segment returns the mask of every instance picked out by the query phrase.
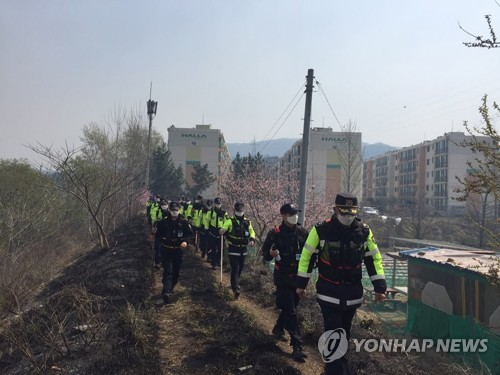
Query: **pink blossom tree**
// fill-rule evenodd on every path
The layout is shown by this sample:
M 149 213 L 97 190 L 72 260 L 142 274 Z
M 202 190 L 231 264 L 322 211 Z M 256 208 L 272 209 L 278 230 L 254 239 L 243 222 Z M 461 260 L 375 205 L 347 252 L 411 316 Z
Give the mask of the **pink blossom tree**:
M 289 181 L 279 178 L 280 174 L 278 169 L 262 162 L 255 166 L 245 168 L 240 165 L 236 173 L 232 173 L 225 177 L 221 184 L 225 200 L 232 203 L 239 201 L 245 203 L 245 215 L 251 220 L 258 241 L 262 243 L 270 229 L 281 223 L 280 208 L 285 203 L 297 203 L 299 181 Z M 323 197 L 310 189 L 306 195 L 306 228 L 310 227 L 316 223 L 330 216 L 329 210 L 333 204 L 325 202 Z

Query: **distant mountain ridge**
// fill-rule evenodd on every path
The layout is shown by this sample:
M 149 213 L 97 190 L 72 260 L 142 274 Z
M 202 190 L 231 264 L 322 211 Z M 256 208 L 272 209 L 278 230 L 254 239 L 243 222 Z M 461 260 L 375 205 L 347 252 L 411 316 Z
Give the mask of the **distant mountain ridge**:
M 296 138 L 281 138 L 267 141 L 263 141 L 244 143 L 227 143 L 227 145 L 231 158 L 234 158 L 239 151 L 241 156 L 245 156 L 249 154 L 260 152 L 264 156 L 272 156 L 279 157 L 283 156 L 286 151 L 290 149 L 293 144 L 300 139 Z M 389 151 L 397 150 L 399 148 L 382 143 L 369 144 L 367 143 L 362 143 L 364 160 L 370 159 L 370 158 L 381 155 Z

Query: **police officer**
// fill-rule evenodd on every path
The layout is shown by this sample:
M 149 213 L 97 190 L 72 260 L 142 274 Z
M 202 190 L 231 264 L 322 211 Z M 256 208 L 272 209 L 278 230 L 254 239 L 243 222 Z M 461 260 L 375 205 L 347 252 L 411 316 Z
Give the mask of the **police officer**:
M 207 261 L 210 261 L 208 256 L 207 256 L 208 252 L 208 235 L 207 231 L 205 227 L 208 220 L 208 213 L 212 210 L 213 206 L 213 199 L 207 199 L 206 202 L 199 215 L 198 221 L 200 221 L 200 225 L 199 229 L 200 233 L 200 244 L 201 258 L 204 259 L 206 255 L 207 257 Z
M 187 241 L 193 237 L 193 232 L 191 226 L 183 216 L 179 214 L 180 206 L 178 202 L 172 201 L 169 205 L 167 214 L 156 224 L 157 228 L 157 235 L 160 239 L 160 245 L 163 270 L 163 277 L 162 282 L 163 284 L 162 297 L 165 303 L 168 303 L 171 295 L 179 277 L 180 269 L 182 262 L 182 252 L 187 246 Z
M 355 216 L 358 212 L 358 202 L 356 196 L 346 193 L 340 193 L 336 196 L 333 217 L 313 226 L 308 236 L 300 258 L 297 281 L 298 286 L 297 292 L 301 297 L 305 295 L 305 291 L 311 272 L 311 264 L 314 254 L 318 254 L 318 268 L 319 276 L 316 285 L 317 294 L 316 298 L 322 312 L 325 331 L 334 330 L 340 328 L 344 330 L 349 340 L 352 321 L 356 311 L 363 301 L 363 294 L 361 262 L 364 262 L 374 288 L 376 301 L 381 301 L 385 299 L 386 284 L 382 262 L 382 258 L 370 228 Z M 333 374 L 337 375 L 350 374 L 346 356 L 325 365 L 326 374 Z
M 191 217 L 191 212 L 192 206 L 190 201 L 183 196 L 181 199 L 180 206 L 180 214 L 183 215 L 190 223 Z
M 213 270 L 221 267 L 220 260 L 222 250 L 220 230 L 225 221 L 229 218 L 227 212 L 221 208 L 222 204 L 221 198 L 214 198 L 214 206 L 211 210 L 207 212 L 205 223 L 205 228 L 208 232 L 208 250 L 210 254 L 210 259 Z
M 152 204 L 156 202 L 155 197 L 152 195 L 151 195 L 146 203 L 146 215 L 148 222 L 149 225 L 152 226 L 151 211 Z
M 307 358 L 307 354 L 303 350 L 301 336 L 299 328 L 297 312 L 297 307 L 299 303 L 299 297 L 296 291 L 297 286 L 296 281 L 297 272 L 300 255 L 308 234 L 308 231 L 298 224 L 298 208 L 292 203 L 287 203 L 280 208 L 280 212 L 282 219 L 281 224 L 268 232 L 262 247 L 263 258 L 268 261 L 274 259 L 275 263 L 274 272 L 274 283 L 276 286 L 276 305 L 281 311 L 272 332 L 277 337 L 284 338 L 284 330 L 288 331 L 291 339 L 290 345 L 293 347 L 292 357 L 296 359 L 302 359 Z
M 203 208 L 205 207 L 203 203 L 203 197 L 199 194 L 195 199 L 192 205 L 191 213 L 192 217 L 190 223 L 196 235 L 195 247 L 198 249 L 200 245 L 200 230 L 202 225 L 201 223 Z
M 157 233 L 156 223 L 160 221 L 164 217 L 165 217 L 168 211 L 168 203 L 167 198 L 161 197 L 158 204 L 151 212 L 151 216 L 153 228 L 153 234 L 155 235 L 154 240 L 154 268 L 159 270 L 162 263 L 161 259 L 160 244 L 160 238 Z
M 160 195 L 156 195 L 153 202 L 152 201 L 149 211 L 150 218 L 149 216 L 148 222 L 152 225 L 154 224 L 154 219 L 156 218 L 157 212 L 160 208 L 160 202 L 161 198 Z
M 234 214 L 232 217 L 225 221 L 220 230 L 222 236 L 225 232 L 228 245 L 228 252 L 231 269 L 231 287 L 236 299 L 240 296 L 240 287 L 239 282 L 242 271 L 244 267 L 245 259 L 247 255 L 247 245 L 253 246 L 255 243 L 255 233 L 250 220 L 244 217 L 244 204 L 240 202 L 236 202 L 234 206 Z

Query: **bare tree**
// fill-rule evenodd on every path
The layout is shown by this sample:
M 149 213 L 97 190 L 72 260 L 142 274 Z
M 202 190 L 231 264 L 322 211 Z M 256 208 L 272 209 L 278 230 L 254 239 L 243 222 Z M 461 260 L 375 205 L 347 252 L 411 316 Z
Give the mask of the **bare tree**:
M 480 228 L 479 241 L 481 248 L 484 244 L 484 237 L 485 231 L 490 233 L 491 245 L 495 247 L 500 246 L 500 236 L 494 231 L 489 230 L 486 225 L 487 212 L 494 205 L 492 216 L 498 218 L 498 202 L 500 198 L 500 154 L 499 148 L 500 144 L 500 135 L 495 128 L 490 114 L 486 94 L 482 99 L 482 104 L 479 109 L 483 121 L 480 126 L 469 126 L 467 122 L 464 122 L 464 126 L 470 137 L 459 144 L 460 146 L 471 149 L 475 156 L 473 159 L 468 161 L 467 164 L 469 175 L 465 179 L 456 178 L 460 185 L 455 191 L 459 196 L 454 199 L 467 202 L 472 211 L 477 213 L 474 220 Z M 500 114 L 500 108 L 498 104 L 494 102 L 492 108 Z M 480 139 L 478 135 L 482 136 Z
M 408 233 L 409 237 L 419 239 L 423 239 L 430 233 L 431 229 L 434 224 L 435 216 L 434 210 L 431 206 L 426 204 L 424 195 L 407 201 L 405 210 L 407 219 L 404 220 L 404 228 Z
M 463 42 L 464 45 L 468 47 L 492 48 L 500 48 L 500 43 L 497 39 L 492 24 L 491 19 L 491 15 L 485 15 L 485 17 L 488 27 L 490 38 L 483 37 L 482 35 L 476 35 L 468 31 L 464 28 L 458 23 L 460 29 L 475 39 L 475 42 Z M 495 2 L 500 8 L 500 4 L 496 1 Z
M 357 132 L 357 128 L 356 123 L 349 119 L 348 123 L 341 128 L 344 134 L 345 142 L 339 144 L 338 154 L 342 170 L 342 190 L 345 192 L 360 195 L 360 190 L 362 178 L 363 167 L 361 143 L 361 133 Z
M 101 127 L 94 122 L 84 127 L 82 139 L 83 145 L 77 148 L 66 145 L 58 150 L 39 144 L 35 146 L 29 146 L 33 151 L 44 157 L 56 174 L 51 186 L 60 191 L 73 196 L 84 206 L 95 226 L 101 247 L 109 250 L 107 232 L 120 212 L 125 213 L 131 202 L 137 200 L 143 191 L 141 182 L 146 158 L 144 149 L 145 141 L 138 144 L 139 149 L 129 150 L 130 140 L 137 136 L 145 138 L 145 127 L 139 128 L 140 116 L 127 116 L 122 112 L 118 112 L 113 115 L 113 121 L 106 127 Z

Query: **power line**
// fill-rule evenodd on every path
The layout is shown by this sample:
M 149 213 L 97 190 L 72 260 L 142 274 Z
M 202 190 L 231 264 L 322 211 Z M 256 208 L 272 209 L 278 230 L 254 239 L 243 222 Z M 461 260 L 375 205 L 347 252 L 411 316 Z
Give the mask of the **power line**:
M 266 140 L 266 139 L 271 132 L 278 123 L 282 117 L 295 100 L 296 98 L 300 93 L 302 91 L 305 84 L 306 83 L 302 83 L 297 92 L 293 98 L 282 113 L 274 124 L 270 129 L 266 135 L 264 136 L 263 141 Z
M 288 119 L 295 109 L 302 98 L 305 94 L 305 91 L 304 91 L 295 104 L 291 110 L 278 128 L 274 133 L 272 136 L 265 144 L 262 148 L 260 148 L 259 152 L 264 150 L 265 148 L 274 137 Z
M 322 85 L 316 79 L 316 84 L 320 91 L 323 95 L 330 109 L 341 129 L 343 129 L 343 127 L 333 109 L 323 89 L 322 90 Z

